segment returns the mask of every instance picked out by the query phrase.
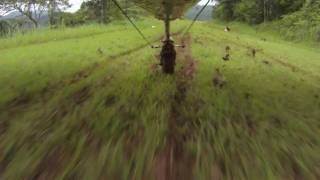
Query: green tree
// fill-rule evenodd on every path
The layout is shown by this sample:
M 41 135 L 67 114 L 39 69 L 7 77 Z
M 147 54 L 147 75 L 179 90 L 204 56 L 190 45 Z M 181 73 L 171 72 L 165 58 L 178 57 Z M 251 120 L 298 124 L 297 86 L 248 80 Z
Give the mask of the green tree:
M 49 19 L 49 23 L 52 24 L 54 23 L 54 16 L 55 12 L 58 12 L 62 10 L 69 5 L 68 2 L 70 0 L 1 0 L 0 9 L 5 12 L 16 11 L 20 13 L 28 19 L 33 23 L 35 27 L 38 27 L 38 22 L 41 17 L 44 13 L 48 11 Z
M 47 6 L 49 18 L 49 23 L 51 26 L 57 24 L 58 19 L 57 16 L 57 12 L 60 12 L 65 9 L 65 8 L 70 6 L 69 4 L 69 0 L 47 0 Z
M 223 20 L 230 21 L 235 19 L 234 12 L 235 5 L 240 1 L 238 0 L 216 0 L 218 1 L 218 5 L 215 7 L 214 12 L 215 17 L 216 17 Z
M 10 33 L 11 26 L 10 25 L 7 21 L 1 21 L 0 19 L 0 37 L 4 36 Z
M 83 2 L 79 11 L 81 13 L 85 15 L 87 21 L 97 21 L 104 24 L 109 22 L 115 19 L 122 19 L 123 17 L 118 9 L 111 0 L 89 0 L 91 1 L 87 1 Z M 123 9 L 130 15 L 136 14 L 137 10 L 138 9 L 134 7 L 134 3 L 132 1 L 126 0 L 117 0 Z
M 1 5 L 4 10 L 9 12 L 15 10 L 19 12 L 27 18 L 33 23 L 35 27 L 38 27 L 38 21 L 45 11 L 46 11 L 47 7 L 47 1 L 45 0 L 2 0 L 2 4 Z
M 280 29 L 280 33 L 284 35 L 286 37 L 290 39 L 296 39 L 301 40 L 308 39 L 315 40 L 319 42 L 320 42 L 320 1 L 316 0 L 308 0 L 300 11 L 284 16 L 282 20 L 278 22 Z
M 218 0 L 219 4 L 215 8 L 214 13 L 215 17 L 225 20 L 230 21 L 235 20 L 244 21 L 244 22 L 256 24 L 281 18 L 282 16 L 296 11 L 303 7 L 305 0 Z

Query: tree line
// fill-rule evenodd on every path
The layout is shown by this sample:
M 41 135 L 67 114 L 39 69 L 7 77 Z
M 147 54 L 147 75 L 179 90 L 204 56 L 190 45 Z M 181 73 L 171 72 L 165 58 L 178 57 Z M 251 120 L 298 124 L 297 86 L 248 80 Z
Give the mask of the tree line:
M 115 6 L 111 0 L 93 0 L 85 1 L 81 4 L 81 8 L 77 12 L 73 13 L 70 13 L 63 11 L 70 7 L 69 0 L 0 0 L 0 17 L 5 14 L 9 12 L 19 12 L 24 18 L 19 20 L 15 19 L 11 20 L 0 21 L 0 35 L 7 34 L 15 29 L 19 28 L 26 20 L 33 25 L 34 29 L 39 27 L 39 22 L 44 15 L 48 17 L 48 25 L 53 28 L 63 25 L 64 26 L 74 26 L 81 25 L 87 23 L 101 23 L 106 24 L 116 19 L 121 19 L 122 17 L 119 10 Z M 139 17 L 147 14 L 139 8 L 134 6 L 132 1 L 128 0 L 117 0 L 129 15 L 133 17 Z
M 44 13 L 48 13 L 49 18 L 49 22 L 52 22 L 54 18 L 54 13 L 59 11 L 69 6 L 69 4 L 68 0 L 2 0 L 0 3 L 0 8 L 3 12 L 7 13 L 9 12 L 16 11 L 18 12 L 25 17 L 37 28 L 39 25 L 38 21 Z
M 109 23 L 115 20 L 123 19 L 123 16 L 118 8 L 114 4 L 111 0 L 92 0 L 83 2 L 79 10 L 75 13 L 65 13 L 67 12 L 60 13 L 56 16 L 58 20 L 60 19 L 60 23 L 64 24 L 68 26 L 73 26 L 90 22 L 105 24 Z M 130 17 L 135 18 L 139 18 L 148 14 L 142 9 L 134 5 L 133 1 L 127 0 L 117 0 L 123 9 Z
M 305 0 L 217 0 L 219 3 L 215 9 L 214 14 L 219 18 L 227 21 L 231 21 L 235 20 L 242 21 L 253 24 L 258 24 L 264 22 L 270 21 L 281 18 L 281 16 L 294 12 L 298 10 L 304 6 Z
M 320 0 L 217 0 L 219 3 L 214 9 L 213 15 L 217 18 L 226 21 L 239 21 L 251 24 L 265 24 L 276 30 L 289 39 L 294 39 L 303 40 L 307 39 L 319 41 L 320 43 Z

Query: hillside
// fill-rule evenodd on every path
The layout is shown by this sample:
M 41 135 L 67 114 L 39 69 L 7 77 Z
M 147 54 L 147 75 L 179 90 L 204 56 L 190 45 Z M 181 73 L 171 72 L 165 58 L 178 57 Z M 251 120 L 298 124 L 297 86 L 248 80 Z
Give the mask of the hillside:
M 204 10 L 200 15 L 198 19 L 196 20 L 201 21 L 208 21 L 213 19 L 213 7 L 215 6 L 207 6 Z M 185 14 L 185 16 L 188 20 L 189 19 L 193 20 L 194 18 L 203 7 L 204 6 L 198 5 L 197 5 L 193 7 Z
M 181 37 L 181 31 L 190 21 L 176 21 L 173 23 L 174 39 L 180 44 L 184 41 L 187 47 L 178 49 L 177 70 L 173 76 L 162 74 L 159 66 L 159 49 L 150 49 L 131 27 L 123 23 L 116 22 L 107 26 L 86 26 L 73 29 L 39 30 L 29 34 L 0 39 L 0 126 L 0 179 L 186 179 L 320 179 L 320 58 L 320 50 L 316 47 L 284 41 L 271 34 L 261 33 L 250 27 L 239 24 L 229 24 L 231 32 L 224 32 L 224 25 L 216 22 L 207 22 L 197 23 L 187 37 Z M 162 21 L 146 20 L 137 24 L 154 44 L 159 44 L 162 34 Z M 227 45 L 229 47 L 230 61 L 224 61 Z
M 34 26 L 32 22 L 27 18 L 20 13 L 16 11 L 13 11 L 9 13 L 2 17 L 0 17 L 0 21 L 16 22 L 17 21 L 21 23 L 21 27 L 23 28 L 32 29 Z M 40 26 L 44 27 L 48 26 L 49 17 L 48 16 L 48 12 L 43 12 L 40 17 L 34 17 L 38 22 Z

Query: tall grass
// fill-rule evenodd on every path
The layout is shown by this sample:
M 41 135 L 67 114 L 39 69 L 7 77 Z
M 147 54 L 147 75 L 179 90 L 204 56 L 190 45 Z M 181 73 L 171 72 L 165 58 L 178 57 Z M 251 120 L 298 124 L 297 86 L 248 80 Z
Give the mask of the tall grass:
M 319 139 L 320 95 L 320 74 L 319 51 L 303 44 L 295 44 L 281 40 L 271 34 L 264 40 L 264 36 L 252 28 L 238 24 L 230 24 L 231 32 L 227 33 L 223 31 L 224 25 L 217 23 L 207 23 L 197 24 L 191 32 L 192 41 L 191 46 L 196 69 L 193 80 L 189 80 L 182 103 L 176 103 L 180 81 L 188 81 L 179 75 L 169 76 L 164 75 L 153 65 L 159 63 L 157 58 L 158 50 L 148 48 L 134 30 L 120 22 L 111 26 L 91 26 L 74 29 L 46 30 L 25 35 L 0 40 L 4 46 L 0 47 L 0 144 L 0 179 L 100 179 L 154 179 L 155 169 L 160 166 L 157 159 L 167 145 L 170 137 L 180 137 L 181 153 L 193 159 L 187 165 L 194 175 L 193 179 L 318 179 L 320 143 Z M 152 41 L 159 39 L 162 34 L 162 22 L 147 20 L 138 24 Z M 213 81 L 218 67 L 226 83 L 223 88 L 215 87 Z M 231 47 L 231 61 L 223 61 L 226 45 Z M 174 32 L 185 26 L 188 22 L 178 21 L 173 26 Z M 255 58 L 250 53 L 253 48 L 258 50 Z M 178 63 L 178 72 L 184 65 L 182 61 Z M 164 157 L 172 161 L 180 158 Z
M 187 108 L 193 110 L 189 106 L 198 101 L 202 106 L 189 115 L 195 120 L 194 133 L 195 139 L 190 142 L 197 156 L 196 171 L 197 179 L 208 179 L 214 177 L 225 179 L 282 179 L 287 178 L 314 179 L 318 177 L 316 168 L 320 158 L 318 154 L 320 142 L 317 137 L 320 135 L 317 130 L 320 115 L 319 92 L 320 68 L 318 62 L 319 53 L 307 48 L 302 49 L 294 46 L 268 40 L 267 42 L 259 38 L 247 31 L 247 35 L 240 34 L 236 28 L 231 25 L 232 33 L 224 33 L 222 26 L 211 25 L 213 26 L 198 26 L 193 31 L 194 36 L 193 53 L 198 65 L 198 72 L 189 91 Z M 212 82 L 217 67 L 228 83 L 222 88 L 215 87 Z M 231 61 L 225 63 L 222 59 L 226 45 L 231 47 Z M 248 48 L 262 49 L 255 58 L 248 54 Z M 298 69 L 293 69 L 285 65 L 286 63 L 294 65 Z M 286 62 L 279 65 L 279 60 Z M 202 47 L 204 43 L 207 48 Z M 270 64 L 265 64 L 266 60 Z
M 146 42 L 136 33 L 134 29 L 125 25 L 117 24 L 109 27 L 101 26 L 94 26 L 82 27 L 78 29 L 67 29 L 48 31 L 50 30 L 32 33 L 28 35 L 2 40 L 0 51 L 1 54 L 0 59 L 0 83 L 7 85 L 0 87 L 0 92 L 7 95 L 0 97 L 0 104 L 3 104 L 14 97 L 16 93 L 21 94 L 31 94 L 51 84 L 54 84 L 70 75 L 75 73 L 82 69 L 94 64 L 106 61 L 117 55 L 136 48 L 136 47 L 146 45 Z M 154 42 L 162 36 L 162 24 L 158 21 L 142 21 L 141 26 L 144 32 L 151 42 L 159 44 L 160 41 Z M 186 23 L 182 22 L 173 27 L 173 32 L 179 29 Z M 1 49 L 1 47 L 12 47 L 6 48 Z M 156 25 L 156 29 L 151 27 Z

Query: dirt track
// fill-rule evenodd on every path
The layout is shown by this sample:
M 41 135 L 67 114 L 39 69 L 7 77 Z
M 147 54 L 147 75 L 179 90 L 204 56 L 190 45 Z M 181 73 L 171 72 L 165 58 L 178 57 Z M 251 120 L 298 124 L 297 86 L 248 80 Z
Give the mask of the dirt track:
M 177 48 L 177 64 L 181 64 L 181 68 L 177 70 L 176 75 L 176 92 L 174 96 L 174 101 L 171 108 L 171 113 L 168 126 L 169 130 L 167 136 L 166 143 L 163 150 L 156 156 L 154 171 L 155 177 L 158 180 L 164 180 L 185 179 L 183 180 L 193 179 L 193 175 L 192 171 L 194 162 L 194 157 L 190 157 L 190 155 L 186 153 L 185 148 L 185 144 L 190 138 L 192 133 L 190 129 L 186 131 L 182 132 L 179 129 L 183 128 L 186 124 L 188 122 L 183 116 L 180 109 L 185 100 L 189 85 L 193 78 L 194 73 L 196 69 L 195 62 L 192 57 L 191 48 L 191 43 L 190 36 L 178 41 L 183 44 L 187 44 L 186 48 Z

